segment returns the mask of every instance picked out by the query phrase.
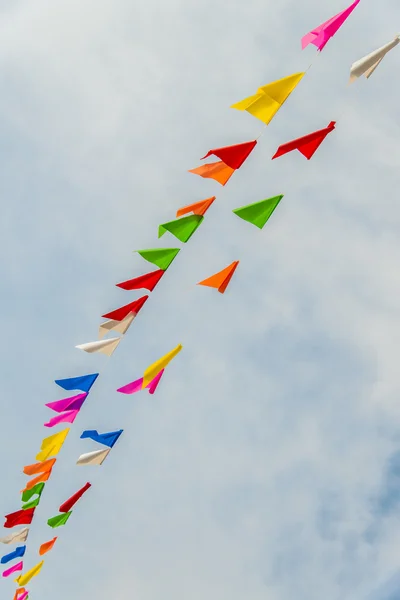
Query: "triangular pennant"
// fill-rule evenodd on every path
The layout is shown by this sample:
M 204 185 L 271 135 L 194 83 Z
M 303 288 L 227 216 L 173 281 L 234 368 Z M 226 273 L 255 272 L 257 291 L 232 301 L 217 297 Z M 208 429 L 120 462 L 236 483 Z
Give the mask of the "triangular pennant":
M 331 37 L 337 32 L 359 3 L 361 0 L 355 0 L 350 6 L 314 29 L 303 37 L 301 41 L 302 49 L 311 44 L 315 45 L 320 52 L 323 49 Z
M 42 544 L 39 549 L 39 555 L 42 556 L 52 550 L 58 538 L 56 537 L 53 538 L 53 539 L 49 541 Z
M 41 446 L 41 451 L 37 454 L 36 459 L 38 461 L 42 461 L 46 460 L 52 456 L 56 456 L 60 451 L 71 428 L 67 428 L 63 430 L 46 438 L 43 439 Z
M 22 509 L 10 514 L 5 516 L 5 521 L 4 528 L 12 528 L 18 525 L 27 525 L 31 523 L 34 516 L 35 508 L 29 508 L 31 509 L 24 510 Z
M 79 413 L 79 409 L 77 410 L 70 410 L 63 412 L 49 420 L 47 423 L 44 423 L 44 426 L 50 428 L 55 426 L 61 423 L 73 423 Z
M 275 209 L 284 195 L 278 195 L 264 200 L 235 209 L 233 211 L 237 216 L 261 229 L 264 227 Z
M 216 288 L 220 293 L 224 293 L 240 261 L 236 261 L 221 271 L 202 281 L 196 285 L 201 285 Z
M 40 502 L 40 497 L 38 497 L 22 505 L 22 510 L 27 510 L 31 508 L 34 508 L 38 506 Z
M 188 171 L 189 172 L 200 176 L 206 178 L 213 179 L 219 183 L 224 187 L 235 171 L 235 169 L 233 169 L 227 165 L 222 161 L 218 161 L 213 163 L 209 163 Z
M 160 269 L 164 271 L 168 269 L 168 268 L 179 252 L 181 250 L 178 248 L 162 248 L 158 249 L 152 249 L 140 250 L 136 251 L 140 256 L 149 262 L 156 265 Z
M 196 215 L 204 216 L 207 211 L 215 200 L 217 198 L 214 196 L 207 199 L 196 202 L 186 206 L 178 210 L 175 217 L 179 217 L 187 214 L 191 212 Z
M 121 321 L 113 320 L 108 320 L 103 323 L 99 326 L 99 338 L 102 339 L 108 332 L 113 331 L 120 333 L 123 335 L 127 332 L 130 326 L 135 318 L 135 314 L 130 314 Z
M 14 532 L 7 536 L 2 538 L 0 538 L 0 542 L 7 545 L 15 543 L 24 542 L 26 542 L 27 539 L 29 534 L 29 529 L 28 527 L 24 527 L 18 531 Z
M 123 429 L 117 431 L 100 434 L 95 430 L 86 430 L 81 434 L 80 439 L 91 439 L 96 442 L 104 445 L 110 448 L 112 448 L 118 440 L 120 436 L 123 432 Z
M 107 339 L 81 344 L 75 347 L 89 353 L 101 353 L 107 356 L 111 356 L 114 352 L 122 339 L 123 338 L 119 337 Z
M 143 378 L 134 381 L 118 389 L 116 391 L 125 394 L 132 394 L 141 391 L 143 388 Z M 146 387 L 149 391 L 150 394 L 154 394 L 157 388 L 161 378 L 164 372 L 163 368 L 150 383 Z
M 24 545 L 25 546 L 16 547 L 14 551 L 6 555 L 1 558 L 1 564 L 6 564 L 11 561 L 17 559 L 15 558 L 20 558 L 24 556 L 26 550 L 26 546 Z
M 263 86 L 258 89 L 256 94 L 245 99 L 231 106 L 233 108 L 246 111 L 253 116 L 268 125 L 272 119 L 304 76 L 305 72 L 300 72 L 286 77 Z
M 87 465 L 101 465 L 107 457 L 111 450 L 107 449 L 105 450 L 98 450 L 80 455 L 76 464 L 84 466 Z
M 170 362 L 182 349 L 182 345 L 178 344 L 175 348 L 159 359 L 145 370 L 143 377 L 142 389 L 146 388 L 157 376 Z
M 127 317 L 132 315 L 134 317 L 138 314 L 145 303 L 150 296 L 146 295 L 126 305 L 108 313 L 102 315 L 102 318 L 108 319 L 121 322 Z M 164 273 L 164 271 L 161 272 Z
M 89 393 L 83 393 L 70 397 L 55 401 L 45 404 L 45 406 L 58 413 L 62 413 L 66 411 L 80 410 L 86 399 Z M 46 438 L 46 440 L 49 440 L 55 436 L 51 436 L 51 438 Z M 63 430 L 64 432 L 68 430 Z
M 235 170 L 239 169 L 257 144 L 256 140 L 238 144 L 220 148 L 209 150 L 207 154 L 201 159 L 205 159 L 212 155 L 216 156 L 218 158 L 231 168 Z
M 17 578 L 15 581 L 17 582 L 19 586 L 24 586 L 34 577 L 39 574 L 44 563 L 44 561 L 41 561 L 41 562 L 31 569 L 31 570 Z
M 358 78 L 364 75 L 367 78 L 369 78 L 389 51 L 399 44 L 400 40 L 400 36 L 396 36 L 395 39 L 374 51 L 353 63 L 350 70 L 350 83 L 354 81 Z
M 199 215 L 191 215 L 175 220 L 163 224 L 159 226 L 159 231 L 158 236 L 159 238 L 163 235 L 168 231 L 183 243 L 187 242 L 195 232 L 200 225 L 204 219 L 204 217 Z
M 92 374 L 60 380 L 55 380 L 55 383 L 64 389 L 68 391 L 77 390 L 84 392 L 89 392 L 91 388 L 96 380 L 99 374 L 97 372 L 96 374 Z
M 48 519 L 47 524 L 52 528 L 56 528 L 62 526 L 64 526 L 67 522 L 72 513 L 72 511 L 67 512 Z
M 160 269 L 150 273 L 116 284 L 116 286 L 125 290 L 130 291 L 136 289 L 146 289 L 152 292 L 164 274 L 165 270 Z
M 67 513 L 70 512 L 73 507 L 91 486 L 91 485 L 88 481 L 85 485 L 59 507 L 59 512 L 63 513 Z
M 4 577 L 8 577 L 12 574 L 16 572 L 24 570 L 23 569 L 23 561 L 20 561 L 20 562 L 14 565 L 3 572 L 2 575 Z
M 41 483 L 36 484 L 32 489 L 24 491 L 22 495 L 22 502 L 26 502 L 30 500 L 33 496 L 37 495 L 40 497 L 45 487 L 45 483 L 41 482 Z
M 305 156 L 309 161 L 324 140 L 335 128 L 336 121 L 331 121 L 328 126 L 323 129 L 316 131 L 291 141 L 280 145 L 272 159 L 279 157 L 287 153 L 297 149 L 304 156 Z

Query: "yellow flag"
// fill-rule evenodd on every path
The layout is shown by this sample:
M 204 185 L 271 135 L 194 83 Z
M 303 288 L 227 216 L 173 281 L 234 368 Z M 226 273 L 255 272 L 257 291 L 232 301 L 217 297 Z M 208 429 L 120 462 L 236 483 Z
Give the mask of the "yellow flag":
M 143 376 L 143 380 L 142 389 L 146 388 L 149 383 L 157 376 L 182 349 L 182 345 L 180 343 L 178 346 L 162 357 L 146 369 Z
M 246 111 L 266 124 L 269 124 L 272 119 L 295 88 L 306 73 L 300 72 L 286 77 L 263 86 L 258 89 L 256 94 L 245 99 L 231 106 L 233 108 Z
M 38 575 L 41 570 L 44 563 L 44 561 L 42 561 L 39 563 L 29 571 L 25 574 L 21 575 L 16 579 L 14 581 L 18 583 L 19 586 L 24 586 L 29 583 L 30 580 L 37 575 Z
M 56 456 L 60 451 L 71 428 L 67 428 L 53 435 L 43 439 L 41 446 L 41 450 L 36 457 L 36 461 L 43 461 L 47 459 L 52 456 Z

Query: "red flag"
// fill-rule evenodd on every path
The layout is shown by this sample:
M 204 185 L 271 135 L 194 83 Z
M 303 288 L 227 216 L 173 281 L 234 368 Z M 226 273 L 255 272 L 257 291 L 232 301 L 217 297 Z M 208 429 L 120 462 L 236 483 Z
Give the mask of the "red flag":
M 297 149 L 302 154 L 309 160 L 310 160 L 313 155 L 329 133 L 335 129 L 335 121 L 332 121 L 327 127 L 291 141 L 280 146 L 272 158 L 272 160 L 287 153 Z
M 235 170 L 240 168 L 240 167 L 247 158 L 254 148 L 258 141 L 254 140 L 254 141 L 247 142 L 220 148 L 210 150 L 202 159 L 209 157 L 210 155 L 214 155 L 219 158 L 227 165 Z
M 11 528 L 18 525 L 26 525 L 32 522 L 35 510 L 35 506 L 34 508 L 30 508 L 25 510 L 22 509 L 20 510 L 5 516 L 6 521 L 4 525 L 5 528 Z
M 152 272 L 138 277 L 115 285 L 125 290 L 142 289 L 147 289 L 152 292 L 166 271 L 161 270 L 157 270 Z
M 102 315 L 103 318 L 110 319 L 118 321 L 121 321 L 131 313 L 132 313 L 136 316 L 139 312 L 149 297 L 150 296 L 146 295 L 133 302 L 104 315 Z
M 76 503 L 91 486 L 92 485 L 88 482 L 79 490 L 59 507 L 59 512 L 64 513 L 65 513 L 69 512 Z

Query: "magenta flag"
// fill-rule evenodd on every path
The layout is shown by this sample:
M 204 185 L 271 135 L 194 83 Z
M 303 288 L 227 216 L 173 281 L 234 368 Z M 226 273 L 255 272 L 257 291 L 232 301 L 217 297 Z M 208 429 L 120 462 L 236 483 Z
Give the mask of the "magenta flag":
M 310 44 L 315 45 L 320 52 L 323 49 L 331 37 L 333 37 L 350 15 L 359 3 L 361 0 L 355 0 L 349 7 L 331 18 L 327 21 L 320 25 L 304 36 L 301 41 L 303 49 Z
M 44 426 L 49 427 L 53 427 L 61 423 L 65 422 L 69 423 L 73 423 L 75 419 L 79 412 L 79 410 L 70 410 L 64 412 L 53 418 L 48 422 L 44 424 Z
M 142 390 L 143 378 L 141 378 L 128 384 L 116 390 L 124 394 L 132 394 Z M 157 388 L 161 378 L 164 372 L 164 368 L 146 387 L 149 391 L 150 394 L 154 394 Z
M 82 394 L 56 401 L 45 404 L 45 406 L 49 408 L 58 413 L 60 413 L 69 410 L 79 410 L 82 406 L 88 395 L 87 393 L 82 393 Z
M 3 572 L 2 576 L 5 577 L 7 577 L 16 572 L 21 571 L 22 571 L 23 567 L 23 562 L 21 561 Z

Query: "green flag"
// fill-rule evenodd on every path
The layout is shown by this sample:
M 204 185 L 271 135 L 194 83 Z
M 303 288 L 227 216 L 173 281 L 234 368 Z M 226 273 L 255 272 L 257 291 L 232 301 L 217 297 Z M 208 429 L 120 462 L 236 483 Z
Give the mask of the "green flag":
M 25 504 L 22 505 L 22 510 L 26 510 L 30 508 L 33 508 L 38 506 L 40 501 L 40 495 L 35 498 L 35 499 L 30 501 Z
M 160 269 L 165 271 L 170 265 L 180 250 L 179 248 L 162 248 L 160 249 L 155 249 L 141 250 L 137 251 L 144 259 L 156 265 Z
M 237 216 L 249 222 L 259 228 L 262 229 L 283 197 L 283 194 L 235 209 L 233 211 Z
M 42 493 L 45 486 L 45 482 L 40 482 L 42 483 L 38 483 L 30 489 L 29 490 L 25 490 L 22 494 L 22 502 L 26 502 L 30 500 L 33 496 L 37 494 L 40 497 Z
M 198 215 L 194 214 L 183 218 L 174 220 L 163 224 L 159 226 L 159 231 L 158 236 L 159 238 L 163 235 L 168 231 L 182 242 L 185 243 L 190 239 L 200 225 L 204 218 L 202 215 Z
M 54 517 L 49 519 L 47 522 L 50 527 L 54 528 L 65 525 L 69 518 L 72 513 L 72 511 L 68 511 L 70 512 L 60 514 Z

